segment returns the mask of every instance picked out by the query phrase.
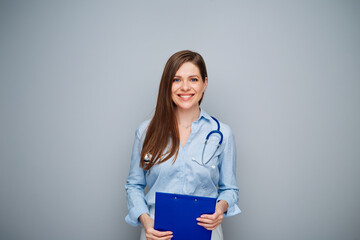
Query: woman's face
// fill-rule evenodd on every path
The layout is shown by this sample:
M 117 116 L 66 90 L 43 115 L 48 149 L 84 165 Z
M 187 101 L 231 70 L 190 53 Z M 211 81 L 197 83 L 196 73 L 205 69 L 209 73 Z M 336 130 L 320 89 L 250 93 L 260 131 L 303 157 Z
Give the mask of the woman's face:
M 195 109 L 199 107 L 199 102 L 202 97 L 207 85 L 207 78 L 203 81 L 198 67 L 190 62 L 186 62 L 180 66 L 180 67 L 177 71 L 173 79 L 172 88 L 172 99 L 178 108 L 184 110 L 191 110 Z

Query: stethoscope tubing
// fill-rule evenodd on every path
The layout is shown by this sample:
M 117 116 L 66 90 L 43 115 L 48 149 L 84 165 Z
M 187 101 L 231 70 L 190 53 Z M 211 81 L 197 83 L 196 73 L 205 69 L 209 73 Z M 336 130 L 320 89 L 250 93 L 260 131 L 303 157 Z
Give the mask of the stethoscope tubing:
M 217 124 L 217 130 L 214 130 L 209 133 L 206 138 L 206 140 L 208 140 L 210 136 L 214 133 L 218 133 L 220 136 L 219 146 L 220 144 L 221 146 L 223 139 L 223 135 L 221 131 L 220 130 L 220 124 L 219 122 L 215 117 L 211 116 L 211 117 Z
M 223 135 L 221 131 L 220 130 L 220 124 L 218 120 L 215 117 L 211 116 L 211 117 L 217 124 L 217 130 L 210 131 L 207 135 L 205 141 L 204 146 L 202 151 L 201 164 L 194 160 L 192 160 L 202 166 L 206 166 L 214 156 L 217 151 L 222 143 L 223 139 Z M 220 139 L 216 149 L 210 158 L 205 162 L 204 161 L 204 154 L 207 144 L 208 140 L 212 134 L 218 134 L 220 135 Z

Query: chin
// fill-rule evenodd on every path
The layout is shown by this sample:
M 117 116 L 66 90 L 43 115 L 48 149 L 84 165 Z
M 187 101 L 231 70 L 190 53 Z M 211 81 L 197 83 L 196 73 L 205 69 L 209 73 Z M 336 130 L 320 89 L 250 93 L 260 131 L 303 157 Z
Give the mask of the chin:
M 187 111 L 190 110 L 198 109 L 199 107 L 199 105 L 190 105 L 192 106 L 186 105 L 187 106 L 181 105 L 177 105 L 177 108 L 183 110 Z

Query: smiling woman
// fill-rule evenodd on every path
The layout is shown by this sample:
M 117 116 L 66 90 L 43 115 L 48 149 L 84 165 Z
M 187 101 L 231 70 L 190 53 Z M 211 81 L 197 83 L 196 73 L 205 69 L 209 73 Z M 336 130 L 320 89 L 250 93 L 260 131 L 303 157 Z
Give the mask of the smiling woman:
M 172 86 L 172 99 L 177 107 L 177 111 L 188 111 L 192 109 L 194 112 L 199 107 L 199 103 L 202 98 L 206 88 L 207 84 L 207 77 L 204 78 L 204 82 L 201 78 L 201 75 L 198 67 L 190 62 L 184 62 L 175 74 Z
M 170 231 L 158 231 L 154 229 L 154 218 L 155 196 L 156 191 L 217 198 L 217 202 L 214 214 L 203 214 L 197 218 L 198 224 L 208 230 L 212 230 L 212 240 L 219 240 L 223 239 L 221 224 L 224 216 L 233 216 L 241 212 L 237 205 L 238 197 L 238 188 L 235 175 L 236 163 L 236 153 L 234 139 L 230 127 L 207 114 L 200 106 L 208 82 L 208 78 L 205 63 L 200 54 L 188 50 L 178 52 L 171 56 L 166 64 L 160 83 L 156 109 L 152 119 L 141 124 L 137 131 L 133 148 L 132 159 L 129 174 L 126 185 L 129 213 L 126 217 L 126 221 L 133 226 L 143 225 L 141 239 L 171 239 L 174 234 Z M 144 187 L 149 186 L 149 191 L 145 197 Z

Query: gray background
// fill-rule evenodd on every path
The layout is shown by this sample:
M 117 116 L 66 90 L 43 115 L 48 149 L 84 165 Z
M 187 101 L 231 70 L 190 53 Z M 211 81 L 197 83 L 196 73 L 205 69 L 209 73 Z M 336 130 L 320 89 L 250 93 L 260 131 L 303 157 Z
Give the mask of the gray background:
M 360 240 L 360 46 L 360 1 L 190 1 L 35 1 L 1 1 L 0 10 L 0 240 L 95 240 L 138 239 L 140 229 L 127 225 L 123 219 L 127 213 L 124 185 L 126 180 L 135 130 L 142 121 L 151 117 L 155 106 L 158 85 L 165 62 L 172 53 L 185 49 L 198 51 L 206 60 L 209 76 L 209 85 L 202 105 L 206 111 L 231 126 L 236 137 L 238 154 L 239 205 L 244 213 L 224 221 L 225 239 L 257 240 L 268 239 Z

